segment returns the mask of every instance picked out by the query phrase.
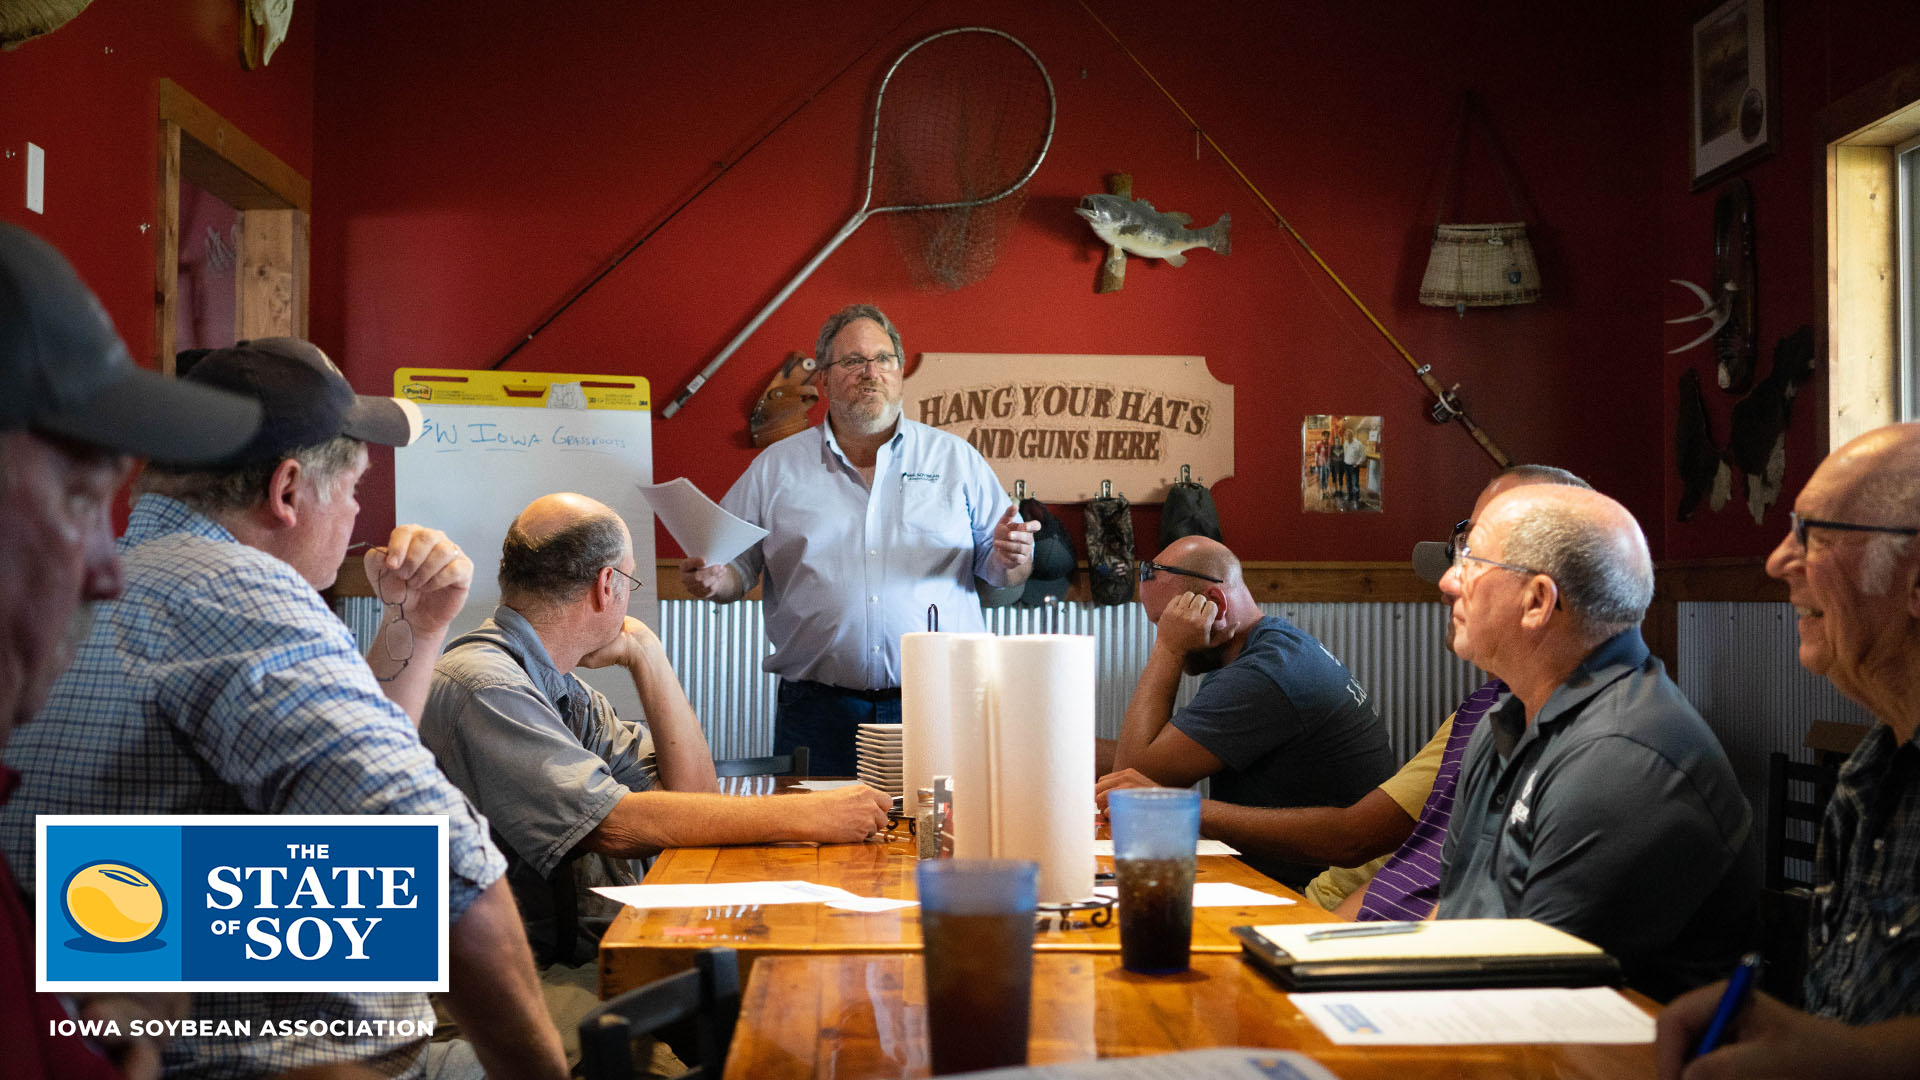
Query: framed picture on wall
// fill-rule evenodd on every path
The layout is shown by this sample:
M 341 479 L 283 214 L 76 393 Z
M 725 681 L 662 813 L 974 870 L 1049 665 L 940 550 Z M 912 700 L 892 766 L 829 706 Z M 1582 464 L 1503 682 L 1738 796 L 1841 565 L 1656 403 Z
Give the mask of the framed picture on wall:
M 1773 153 L 1778 139 L 1770 0 L 1725 0 L 1692 24 L 1691 109 L 1692 189 L 1698 191 Z

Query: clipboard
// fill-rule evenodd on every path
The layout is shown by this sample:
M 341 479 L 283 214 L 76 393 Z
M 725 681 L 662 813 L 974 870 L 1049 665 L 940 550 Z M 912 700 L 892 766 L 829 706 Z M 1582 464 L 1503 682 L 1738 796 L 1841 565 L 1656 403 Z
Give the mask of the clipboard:
M 1329 924 L 1293 924 L 1231 927 L 1243 948 L 1243 959 L 1263 971 L 1287 991 L 1558 986 L 1619 986 L 1622 977 L 1618 961 L 1590 942 L 1531 919 L 1459 919 L 1422 922 L 1416 932 L 1308 941 L 1307 934 L 1326 930 Z

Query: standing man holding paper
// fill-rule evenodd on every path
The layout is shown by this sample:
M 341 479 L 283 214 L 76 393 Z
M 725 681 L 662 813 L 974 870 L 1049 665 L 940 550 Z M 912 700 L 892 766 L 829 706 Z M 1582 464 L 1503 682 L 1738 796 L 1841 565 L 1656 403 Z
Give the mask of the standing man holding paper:
M 829 406 L 827 422 L 765 449 L 721 502 L 725 509 L 771 534 L 729 563 L 710 565 L 697 558 L 681 562 L 681 580 L 691 595 L 724 604 L 742 598 L 754 582 L 762 584 L 768 633 L 775 649 L 764 668 L 781 676 L 773 753 L 809 746 L 814 773 L 852 776 L 857 765 L 852 737 L 860 724 L 899 722 L 900 636 L 927 627 L 928 608 L 938 608 L 941 630 L 985 631 L 973 579 L 998 587 L 1021 583 L 1030 575 L 1034 523 L 1022 522 L 986 460 L 965 441 L 902 416 L 904 354 L 899 333 L 879 308 L 857 303 L 831 316 L 820 331 L 815 353 Z

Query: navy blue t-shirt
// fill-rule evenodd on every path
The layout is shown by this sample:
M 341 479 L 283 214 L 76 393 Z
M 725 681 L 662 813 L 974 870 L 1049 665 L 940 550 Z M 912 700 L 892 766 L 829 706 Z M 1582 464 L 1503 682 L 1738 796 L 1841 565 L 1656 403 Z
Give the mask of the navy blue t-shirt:
M 1317 639 L 1279 616 L 1266 616 L 1251 630 L 1241 652 L 1231 663 L 1206 677 L 1192 702 L 1173 717 L 1171 724 L 1224 762 L 1225 767 L 1211 778 L 1212 799 L 1249 806 L 1349 806 L 1391 776 L 1398 765 L 1383 724 L 1371 707 L 1368 693 Z M 1325 868 L 1248 855 L 1242 857 L 1257 870 L 1298 889 Z

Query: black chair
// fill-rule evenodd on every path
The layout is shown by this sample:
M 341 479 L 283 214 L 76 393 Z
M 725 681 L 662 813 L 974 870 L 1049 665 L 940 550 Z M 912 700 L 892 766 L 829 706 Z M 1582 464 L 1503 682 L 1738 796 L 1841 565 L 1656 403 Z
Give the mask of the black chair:
M 1829 764 L 1807 764 L 1791 761 L 1784 752 L 1769 754 L 1767 798 L 1768 818 L 1764 842 L 1764 887 L 1759 898 L 1760 947 L 1768 960 L 1761 987 L 1777 998 L 1795 1007 L 1803 1003 L 1808 931 L 1811 914 L 1812 863 L 1815 858 L 1820 825 L 1837 779 L 1837 768 Z M 1789 873 L 1789 859 L 1808 867 L 1804 873 Z
M 1812 888 L 1811 865 L 1816 853 L 1819 828 L 1837 779 L 1837 768 L 1791 761 L 1784 752 L 1769 754 L 1768 783 L 1768 823 L 1764 850 L 1765 884 L 1768 889 L 1783 890 L 1795 887 Z M 1810 868 L 1804 875 L 1790 876 L 1787 867 L 1788 860 L 1800 861 Z M 1804 793 L 1804 797 L 1796 797 L 1796 787 Z
M 635 1073 L 631 1043 L 635 1038 L 656 1036 L 665 1026 L 693 1021 L 697 1060 L 686 1060 L 685 1080 L 716 1080 L 722 1075 L 741 1004 L 741 991 L 736 952 L 730 948 L 714 947 L 696 953 L 694 969 L 661 979 L 625 993 L 596 1007 L 580 1021 L 581 1069 L 586 1080 L 631 1080 Z M 684 1047 L 675 1044 L 685 1061 Z
M 810 755 L 808 747 L 798 747 L 789 755 L 777 755 L 761 757 L 729 759 L 715 762 L 716 777 L 732 777 L 765 775 L 807 778 L 810 774 Z

